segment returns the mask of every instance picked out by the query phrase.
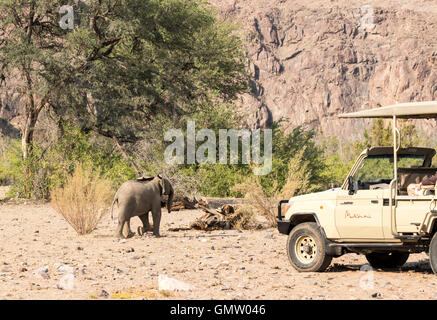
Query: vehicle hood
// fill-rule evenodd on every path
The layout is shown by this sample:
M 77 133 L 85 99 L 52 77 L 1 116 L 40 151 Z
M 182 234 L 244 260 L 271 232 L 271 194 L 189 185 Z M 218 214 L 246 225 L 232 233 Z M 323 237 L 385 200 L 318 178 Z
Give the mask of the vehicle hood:
M 322 200 L 335 199 L 337 192 L 342 189 L 340 188 L 335 188 L 324 191 L 301 195 L 290 198 L 290 202 L 311 201 L 318 201 Z

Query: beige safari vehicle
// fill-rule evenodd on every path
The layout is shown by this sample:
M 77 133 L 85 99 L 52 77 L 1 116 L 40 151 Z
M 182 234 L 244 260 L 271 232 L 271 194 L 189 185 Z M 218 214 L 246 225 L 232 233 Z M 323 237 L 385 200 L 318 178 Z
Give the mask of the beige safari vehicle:
M 280 202 L 278 206 L 278 229 L 280 233 L 288 235 L 287 248 L 288 257 L 293 267 L 302 272 L 311 272 L 324 271 L 330 264 L 332 259 L 348 253 L 364 254 L 372 267 L 381 269 L 401 267 L 407 260 L 410 253 L 428 252 L 432 270 L 437 273 L 437 197 L 434 186 L 428 187 L 419 196 L 407 196 L 407 186 L 412 183 L 420 183 L 424 177 L 435 175 L 437 168 L 431 168 L 433 158 L 437 152 L 433 149 L 420 147 L 400 148 L 401 133 L 397 127 L 397 119 L 420 119 L 437 118 L 437 102 L 408 103 L 340 115 L 340 118 L 390 118 L 393 122 L 393 147 L 373 147 L 363 151 L 353 166 L 341 187 L 321 192 L 298 196 Z M 282 204 L 286 204 L 284 214 L 281 213 Z

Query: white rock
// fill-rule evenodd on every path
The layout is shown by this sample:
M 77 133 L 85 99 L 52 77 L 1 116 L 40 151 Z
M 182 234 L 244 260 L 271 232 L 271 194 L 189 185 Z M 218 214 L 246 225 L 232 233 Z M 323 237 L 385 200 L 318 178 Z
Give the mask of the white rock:
M 197 289 L 193 286 L 184 282 L 174 279 L 164 275 L 159 275 L 158 280 L 159 291 L 189 291 Z
M 75 287 L 75 283 L 74 285 L 75 279 L 75 278 L 73 274 L 67 274 L 60 279 L 58 286 L 59 289 L 64 290 L 73 290 Z
M 62 265 L 57 268 L 57 269 L 60 274 L 73 274 L 74 272 L 74 268 L 69 266 L 63 265 Z
M 34 271 L 33 274 L 39 276 L 44 279 L 49 279 L 50 277 L 48 273 L 48 266 L 44 266 L 44 267 L 39 268 Z

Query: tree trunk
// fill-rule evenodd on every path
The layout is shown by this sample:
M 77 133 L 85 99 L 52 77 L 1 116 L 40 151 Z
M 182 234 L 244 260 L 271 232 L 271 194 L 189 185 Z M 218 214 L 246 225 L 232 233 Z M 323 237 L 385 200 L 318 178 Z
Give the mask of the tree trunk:
M 21 146 L 22 150 L 22 157 L 24 164 L 23 168 L 25 180 L 24 183 L 24 189 L 25 197 L 31 197 L 31 188 L 29 182 L 31 182 L 31 169 L 26 161 L 32 153 L 33 148 L 34 132 L 39 114 L 39 110 L 29 110 L 29 112 L 26 112 L 26 120 L 22 130 Z
M 137 177 L 142 177 L 143 175 L 136 164 L 135 163 L 129 156 L 125 150 L 123 149 L 118 140 L 114 135 L 112 138 L 117 148 L 121 153 L 123 156 L 129 163 L 136 173 L 137 175 Z
M 32 151 L 33 145 L 34 129 L 35 131 L 36 123 L 38 118 L 39 112 L 34 111 L 30 111 L 26 116 L 26 121 L 23 128 L 22 129 L 22 154 L 23 160 L 27 160 L 29 156 Z

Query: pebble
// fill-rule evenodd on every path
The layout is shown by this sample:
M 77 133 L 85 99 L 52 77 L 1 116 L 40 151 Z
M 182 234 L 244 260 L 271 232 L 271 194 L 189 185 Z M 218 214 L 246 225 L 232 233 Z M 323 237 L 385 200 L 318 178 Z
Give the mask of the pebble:
M 73 274 L 74 272 L 74 268 L 66 265 L 61 265 L 57 267 L 58 273 L 61 274 Z
M 378 292 L 373 294 L 370 296 L 373 298 L 379 299 L 382 299 L 382 294 Z
M 220 289 L 223 291 L 228 291 L 233 289 L 229 286 L 225 286 Z
M 102 290 L 99 296 L 101 297 L 108 298 L 110 295 L 107 291 L 103 290 Z
M 44 279 L 50 279 L 50 275 L 48 273 L 48 266 L 44 266 L 44 267 L 39 268 L 34 271 L 33 273 L 38 276 L 39 276 Z

